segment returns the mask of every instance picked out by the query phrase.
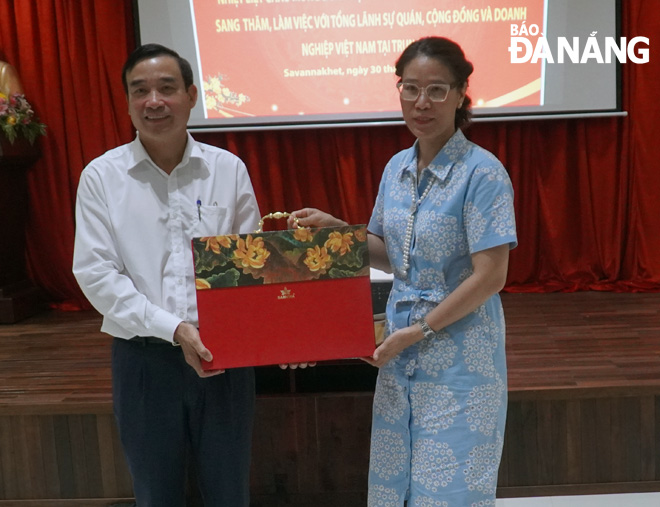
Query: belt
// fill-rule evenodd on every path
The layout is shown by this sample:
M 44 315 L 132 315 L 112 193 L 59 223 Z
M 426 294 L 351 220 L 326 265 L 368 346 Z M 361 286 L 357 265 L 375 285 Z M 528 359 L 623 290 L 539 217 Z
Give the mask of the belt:
M 128 341 L 146 346 L 148 345 L 151 346 L 155 345 L 158 346 L 168 346 L 170 347 L 175 346 L 179 346 L 179 344 L 158 338 L 149 336 L 145 337 L 137 336 L 139 337 L 133 337 Z

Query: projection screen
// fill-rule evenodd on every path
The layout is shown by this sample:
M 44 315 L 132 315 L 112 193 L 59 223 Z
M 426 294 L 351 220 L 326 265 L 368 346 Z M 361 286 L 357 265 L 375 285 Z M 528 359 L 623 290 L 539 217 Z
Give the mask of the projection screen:
M 401 121 L 394 65 L 399 54 L 412 41 L 431 34 L 457 40 L 475 67 L 468 92 L 473 101 L 475 120 L 544 117 L 551 115 L 598 115 L 621 114 L 618 81 L 620 63 L 615 56 L 602 63 L 591 52 L 582 63 L 589 37 L 596 39 L 598 48 L 604 49 L 606 39 L 619 41 L 616 0 L 465 0 L 186 0 L 136 0 L 140 43 L 157 42 L 173 48 L 192 63 L 200 96 L 189 123 L 191 130 L 288 128 L 392 123 Z M 523 30 L 533 49 L 541 36 L 555 52 L 554 59 L 540 53 L 524 62 L 512 63 L 512 36 Z M 557 41 L 562 38 L 575 43 L 575 58 L 566 53 L 563 63 L 557 61 Z M 524 50 L 515 55 L 521 61 Z

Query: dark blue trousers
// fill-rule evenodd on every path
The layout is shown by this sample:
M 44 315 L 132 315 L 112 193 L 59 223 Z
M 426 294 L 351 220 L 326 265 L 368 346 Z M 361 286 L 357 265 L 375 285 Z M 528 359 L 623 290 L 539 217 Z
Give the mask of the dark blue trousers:
M 113 391 L 114 410 L 119 429 L 120 437 L 132 478 L 138 507 L 183 507 L 185 503 L 187 468 L 189 463 L 193 466 L 205 507 L 249 507 L 249 476 L 252 430 L 255 400 L 254 371 L 250 368 L 228 370 L 223 374 L 205 379 L 200 378 L 186 362 L 180 348 L 159 340 L 140 338 L 129 340 L 114 338 L 112 353 Z

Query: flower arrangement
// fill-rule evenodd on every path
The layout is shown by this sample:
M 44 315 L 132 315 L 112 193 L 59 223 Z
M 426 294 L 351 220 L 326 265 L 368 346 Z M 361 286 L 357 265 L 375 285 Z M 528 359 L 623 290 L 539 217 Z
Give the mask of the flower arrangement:
M 0 92 L 0 130 L 12 145 L 18 136 L 26 139 L 33 145 L 38 136 L 45 135 L 46 131 L 46 126 L 38 121 L 29 103 L 23 94 L 15 93 L 8 96 Z

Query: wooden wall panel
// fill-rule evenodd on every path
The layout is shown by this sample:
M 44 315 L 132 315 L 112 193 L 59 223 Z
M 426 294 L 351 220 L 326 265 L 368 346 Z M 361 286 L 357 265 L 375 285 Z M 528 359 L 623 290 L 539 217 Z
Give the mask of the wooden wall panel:
M 321 491 L 365 492 L 367 485 L 368 461 L 370 442 L 371 410 L 373 396 L 365 395 L 322 397 L 318 400 L 319 409 L 318 436 L 320 451 L 322 486 Z
M 253 443 L 252 476 L 252 490 L 258 495 L 286 495 L 288 484 L 298 484 L 297 468 L 308 465 L 303 461 L 299 463 L 300 457 L 296 441 L 296 435 L 300 430 L 297 416 L 297 398 L 267 397 L 257 402 Z
M 118 474 L 122 469 L 126 470 L 126 465 L 122 453 L 116 454 L 116 443 L 120 440 L 116 436 L 116 432 L 114 423 L 112 419 L 108 417 L 97 417 L 96 420 L 99 448 L 99 454 L 101 481 L 101 487 L 105 497 L 119 491 L 128 492 L 133 491 L 129 481 L 128 487 L 121 488 L 120 483 L 121 479 Z
M 581 474 L 581 478 L 580 482 L 593 483 L 598 482 L 597 472 L 606 467 L 610 463 L 607 461 L 600 461 L 596 458 L 599 454 L 599 443 L 596 436 L 599 432 L 599 421 L 597 417 L 597 405 L 600 400 L 594 400 L 580 400 L 580 413 L 579 426 L 578 430 L 581 436 L 581 450 L 579 464 Z
M 658 408 L 660 396 L 630 396 L 617 398 L 592 398 L 548 401 L 510 402 L 502 466 L 498 484 L 504 497 L 508 488 L 517 488 L 547 486 L 653 483 L 658 480 L 657 468 L 660 457 L 657 452 L 660 423 Z
M 44 492 L 39 479 L 40 472 L 43 473 L 39 468 L 39 464 L 35 459 L 35 450 L 29 435 L 34 435 L 33 427 L 35 416 L 20 416 L 13 419 L 11 424 L 12 438 L 14 445 L 16 467 L 21 479 L 18 484 L 18 491 L 21 498 L 36 498 L 43 497 Z M 36 447 L 40 447 L 40 441 L 36 441 Z
M 292 498 L 304 496 L 310 497 L 320 493 L 348 493 L 363 499 L 366 490 L 372 398 L 371 394 L 349 394 L 345 395 L 316 395 L 267 397 L 258 399 L 253 449 L 252 490 L 254 495 L 262 498 L 269 495 L 279 498 L 283 505 Z
M 655 438 L 655 450 L 652 457 L 656 458 L 655 459 L 655 480 L 660 482 L 660 461 L 659 463 L 660 456 L 660 397 L 655 397 L 655 424 L 654 426 L 655 430 L 654 434 Z
M 555 401 L 542 401 L 541 403 L 550 403 L 550 430 L 548 434 L 544 433 L 541 438 L 547 439 L 551 442 L 550 447 L 551 457 L 548 462 L 550 463 L 551 470 L 548 477 L 548 484 L 562 484 L 568 482 L 568 465 L 569 455 L 568 451 L 572 444 L 569 444 L 567 428 L 567 408 L 565 403 L 558 403 Z
M 88 414 L 84 415 L 22 415 L 0 416 L 0 500 L 38 499 L 125 498 L 132 496 L 132 487 L 126 464 L 120 450 L 112 416 Z
M 565 429 L 567 438 L 565 451 L 567 456 L 566 469 L 567 473 L 566 478 L 566 483 L 571 484 L 577 484 L 581 483 L 582 473 L 580 464 L 582 453 L 581 424 L 581 403 L 577 400 L 571 400 L 565 401 L 559 400 L 554 403 L 566 405 L 566 424 Z
M 653 440 L 643 441 L 641 431 L 642 420 L 641 401 L 644 398 L 626 398 L 621 400 L 623 417 L 622 420 L 622 438 L 617 441 L 610 437 L 609 439 L 603 439 L 602 444 L 607 447 L 621 446 L 621 451 L 624 474 L 625 481 L 642 481 L 647 480 L 642 475 L 642 448 L 646 446 L 654 447 Z M 653 424 L 649 420 L 647 424 Z
M 54 416 L 53 423 L 56 452 L 58 467 L 58 473 L 60 485 L 60 498 L 78 498 L 75 484 L 74 467 L 73 463 L 74 459 L 72 452 L 70 441 L 70 433 L 67 416 Z
M 565 487 L 590 487 L 592 492 L 613 490 L 628 491 L 643 488 L 658 490 L 658 442 L 660 434 L 660 396 L 527 401 L 510 402 L 502 465 L 498 483 L 500 496 L 518 496 L 523 492 L 559 493 Z M 347 505 L 365 505 L 372 395 L 365 393 L 347 393 L 340 395 L 287 395 L 258 398 L 253 451 L 252 488 L 257 507 L 297 505 L 319 495 L 343 500 Z M 132 495 L 130 479 L 111 415 L 22 415 L 0 416 L 0 500 L 37 499 L 127 498 Z
M 660 401 L 660 397 L 647 396 L 640 398 L 640 425 L 639 429 L 640 441 L 640 478 L 644 481 L 652 481 L 656 479 L 656 471 L 660 457 L 656 452 L 657 445 L 656 430 L 660 428 L 660 420 L 655 417 L 655 408 L 657 401 Z M 627 439 L 627 435 L 624 435 L 621 441 Z
M 296 412 L 294 416 L 296 423 L 295 445 L 301 466 L 294 466 L 297 470 L 297 483 L 280 483 L 280 489 L 285 495 L 279 495 L 279 500 L 291 499 L 301 495 L 309 495 L 321 491 L 329 491 L 324 485 L 327 478 L 323 469 L 323 453 L 322 438 L 319 433 L 319 426 L 324 426 L 323 417 L 320 408 L 321 403 L 318 397 L 304 396 L 295 396 Z M 255 449 L 254 455 L 256 460 L 259 450 Z
M 44 498 L 58 498 L 61 490 L 59 476 L 59 466 L 57 456 L 53 421 L 53 417 L 49 415 L 44 415 L 39 418 L 39 424 L 42 447 L 44 470 L 44 478 L 46 494 Z
M 117 505 L 128 506 L 132 506 L 134 502 L 134 498 L 104 498 L 100 499 L 94 498 L 87 498 L 83 499 L 45 499 L 23 500 L 0 500 L 0 507 L 107 507 Z
M 0 498 L 16 498 L 18 494 L 17 487 L 17 471 L 15 463 L 11 426 L 11 420 L 8 418 L 0 417 Z

